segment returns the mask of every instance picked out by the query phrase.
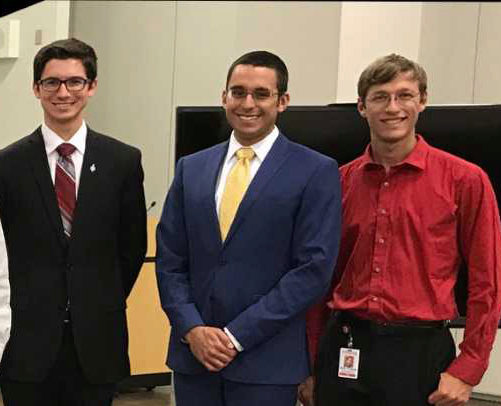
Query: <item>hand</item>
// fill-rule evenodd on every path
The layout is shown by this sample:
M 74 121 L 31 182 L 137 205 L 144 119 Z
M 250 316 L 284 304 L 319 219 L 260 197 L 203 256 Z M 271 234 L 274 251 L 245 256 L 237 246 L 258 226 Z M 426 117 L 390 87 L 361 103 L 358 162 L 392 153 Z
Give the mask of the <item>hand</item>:
M 453 376 L 445 372 L 441 374 L 438 389 L 431 394 L 428 398 L 428 403 L 439 406 L 456 406 L 465 405 L 469 399 L 473 388 L 472 386 Z
M 228 365 L 234 358 L 238 354 L 229 338 L 222 329 L 204 326 L 196 326 L 187 333 L 185 338 L 188 343 L 193 354 L 209 371 L 214 372 L 219 371 Z
M 311 376 L 299 385 L 298 390 L 298 397 L 300 402 L 305 406 L 314 406 L 314 378 Z

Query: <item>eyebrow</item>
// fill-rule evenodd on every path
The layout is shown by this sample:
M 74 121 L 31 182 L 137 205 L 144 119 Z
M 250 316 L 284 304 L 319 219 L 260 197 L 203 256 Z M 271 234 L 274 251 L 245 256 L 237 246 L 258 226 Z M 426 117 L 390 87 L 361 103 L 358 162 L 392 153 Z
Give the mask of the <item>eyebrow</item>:
M 246 89 L 245 86 L 240 85 L 237 85 L 230 87 L 230 89 Z M 271 90 L 265 87 L 259 87 L 252 89 L 254 91 L 258 90 L 262 90 L 271 91 Z

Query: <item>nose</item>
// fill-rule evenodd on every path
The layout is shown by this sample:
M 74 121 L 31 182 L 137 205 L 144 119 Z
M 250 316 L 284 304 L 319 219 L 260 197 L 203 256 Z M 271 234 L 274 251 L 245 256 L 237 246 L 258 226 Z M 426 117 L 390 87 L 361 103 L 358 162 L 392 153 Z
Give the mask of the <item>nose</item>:
M 65 83 L 61 83 L 58 90 L 57 89 L 57 93 L 56 93 L 58 97 L 65 97 L 70 95 L 70 94 L 67 88 Z
M 386 111 L 389 112 L 393 112 L 398 111 L 400 110 L 400 106 L 396 96 L 392 95 L 391 95 L 387 105 L 386 107 Z
M 254 107 L 255 105 L 255 101 L 252 93 L 250 91 L 245 97 L 242 103 L 243 106 L 248 107 Z

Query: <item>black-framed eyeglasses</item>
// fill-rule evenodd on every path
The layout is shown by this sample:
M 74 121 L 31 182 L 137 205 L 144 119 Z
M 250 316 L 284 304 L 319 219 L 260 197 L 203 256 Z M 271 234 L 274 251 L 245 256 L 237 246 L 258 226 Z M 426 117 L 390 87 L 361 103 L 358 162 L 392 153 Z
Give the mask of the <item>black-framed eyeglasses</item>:
M 281 94 L 278 92 L 272 92 L 271 90 L 264 88 L 260 88 L 250 91 L 240 87 L 229 88 L 228 93 L 230 97 L 236 100 L 241 101 L 248 97 L 247 95 L 251 94 L 255 102 L 261 102 L 266 101 L 275 96 Z
M 71 77 L 67 79 L 63 80 L 58 78 L 50 77 L 38 81 L 38 83 L 42 88 L 44 90 L 50 92 L 55 92 L 59 90 L 61 84 L 64 84 L 68 92 L 77 92 L 83 90 L 87 84 L 92 82 L 92 80 L 81 77 Z

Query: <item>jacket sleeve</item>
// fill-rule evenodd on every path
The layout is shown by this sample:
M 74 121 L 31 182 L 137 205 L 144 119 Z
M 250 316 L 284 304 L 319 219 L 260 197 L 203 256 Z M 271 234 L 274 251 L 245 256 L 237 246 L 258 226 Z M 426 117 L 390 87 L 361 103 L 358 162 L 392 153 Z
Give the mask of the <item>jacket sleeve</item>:
M 122 272 L 122 279 L 124 284 L 125 296 L 129 295 L 138 276 L 144 261 L 147 246 L 146 225 L 146 215 L 145 198 L 143 184 L 144 175 L 141 163 L 141 155 L 139 151 L 135 150 L 136 153 L 130 165 L 129 172 L 125 180 L 121 195 L 120 222 L 120 260 Z
M 156 257 L 156 269 L 157 281 L 162 307 L 166 313 L 173 328 L 177 333 L 179 337 L 183 337 L 191 328 L 204 323 L 191 295 L 188 265 L 188 241 L 185 224 L 185 216 L 183 200 L 183 158 L 178 163 L 174 179 L 165 201 L 161 218 L 156 231 L 157 252 Z

